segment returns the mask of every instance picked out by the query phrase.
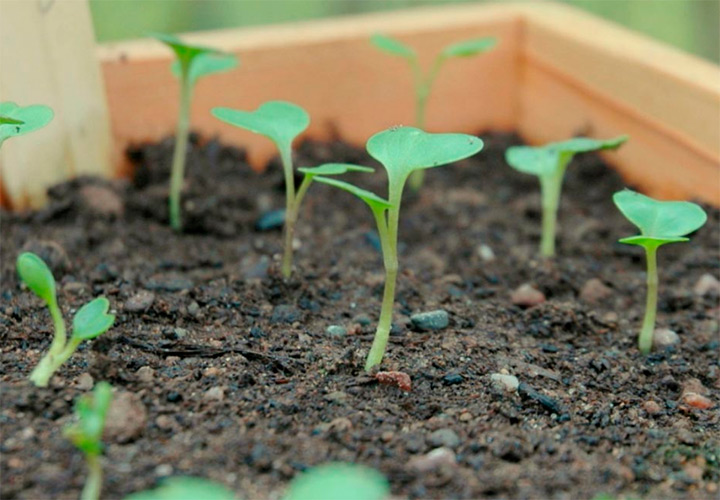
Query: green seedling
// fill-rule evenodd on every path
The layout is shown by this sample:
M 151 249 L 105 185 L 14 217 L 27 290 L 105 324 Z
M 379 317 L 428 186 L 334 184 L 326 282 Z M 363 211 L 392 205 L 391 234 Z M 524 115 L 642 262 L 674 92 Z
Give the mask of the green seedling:
M 168 34 L 152 34 L 153 37 L 169 46 L 174 52 L 177 58 L 172 67 L 172 72 L 180 79 L 180 101 L 177 130 L 172 163 L 169 198 L 169 215 L 171 227 L 176 231 L 180 231 L 182 227 L 180 200 L 181 191 L 183 182 L 190 123 L 190 110 L 193 91 L 196 83 L 201 77 L 230 70 L 237 66 L 237 59 L 232 55 L 223 53 L 211 48 L 186 44 L 176 37 Z
M 369 371 L 381 362 L 386 348 L 391 327 L 396 281 L 398 270 L 397 243 L 401 200 L 404 187 L 409 176 L 415 171 L 445 165 L 471 156 L 482 150 L 483 142 L 476 137 L 463 134 L 434 134 L 410 127 L 396 127 L 376 134 L 368 140 L 366 147 L 369 154 L 383 165 L 388 174 L 388 200 L 384 199 L 371 192 L 364 190 L 346 182 L 319 176 L 315 180 L 346 190 L 364 201 L 370 208 L 373 214 L 378 228 L 385 270 L 385 284 L 380 316 L 373 343 L 364 368 Z
M 646 310 L 639 338 L 639 350 L 644 354 L 649 353 L 652 347 L 657 307 L 658 281 L 657 261 L 656 254 L 659 247 L 666 244 L 689 241 L 685 236 L 698 229 L 706 223 L 707 215 L 701 207 L 693 203 L 681 201 L 659 201 L 630 190 L 624 190 L 614 194 L 613 201 L 623 215 L 641 231 L 640 235 L 619 239 L 621 243 L 641 246 L 645 249 L 647 264 L 647 287 Z
M 301 203 L 313 179 L 318 176 L 340 175 L 350 171 L 373 172 L 372 168 L 346 164 L 331 163 L 312 168 L 299 168 L 305 176 L 296 192 L 295 187 L 294 170 L 292 158 L 292 144 L 296 137 L 308 127 L 310 120 L 306 111 L 297 105 L 282 101 L 269 101 L 253 111 L 244 111 L 227 108 L 214 108 L 211 113 L 220 120 L 240 128 L 265 136 L 273 142 L 278 150 L 284 172 L 286 195 L 284 250 L 282 265 L 282 273 L 285 278 L 289 278 L 292 272 L 293 240 Z
M 414 49 L 397 40 L 381 34 L 376 34 L 371 37 L 371 43 L 384 52 L 404 58 L 410 65 L 413 76 L 415 95 L 415 127 L 425 130 L 426 106 L 432 87 L 443 64 L 449 59 L 456 58 L 472 57 L 487 52 L 496 46 L 497 40 L 491 37 L 472 39 L 452 44 L 444 48 L 435 58 L 428 72 L 424 72 L 420 65 L 417 54 Z M 419 170 L 412 174 L 409 181 L 410 186 L 413 191 L 419 190 L 424 181 L 424 170 Z
M 74 316 L 72 334 L 68 341 L 62 313 L 57 303 L 55 281 L 50 270 L 43 260 L 33 253 L 26 252 L 19 255 L 17 262 L 17 270 L 22 281 L 39 297 L 46 303 L 53 321 L 55 332 L 53 340 L 47 353 L 32 372 L 29 379 L 38 387 L 46 387 L 51 377 L 66 360 L 70 358 L 82 341 L 93 339 L 105 332 L 114 324 L 115 315 L 108 314 L 109 304 L 107 299 L 103 297 L 96 298 L 79 309 Z
M 39 129 L 45 126 L 53 119 L 54 115 L 52 109 L 44 105 L 34 105 L 22 107 L 12 102 L 0 102 L 0 148 L 7 138 L 23 135 Z
M 542 230 L 540 248 L 541 255 L 545 257 L 553 257 L 555 253 L 555 243 L 557 216 L 563 179 L 568 165 L 575 154 L 617 148 L 627 140 L 629 136 L 620 136 L 609 140 L 598 140 L 587 138 L 574 138 L 566 141 L 550 143 L 540 147 L 522 146 L 514 146 L 507 149 L 505 156 L 507 163 L 515 169 L 521 172 L 538 176 L 540 181 L 542 198 Z
M 161 485 L 156 488 L 135 493 L 125 497 L 125 500 L 233 500 L 237 500 L 238 497 L 224 486 L 213 481 L 202 478 L 182 476 L 168 478 L 162 481 Z
M 282 500 L 382 500 L 388 498 L 390 492 L 387 480 L 377 471 L 364 466 L 341 463 L 332 463 L 312 468 L 295 478 Z
M 84 500 L 99 500 L 102 483 L 102 467 L 100 459 L 103 449 L 102 436 L 105 425 L 106 416 L 112 399 L 112 387 L 106 382 L 99 382 L 95 387 L 92 394 L 80 397 L 75 406 L 75 413 L 76 421 L 64 429 L 64 434 L 85 456 L 88 468 L 88 476 L 80 498 Z

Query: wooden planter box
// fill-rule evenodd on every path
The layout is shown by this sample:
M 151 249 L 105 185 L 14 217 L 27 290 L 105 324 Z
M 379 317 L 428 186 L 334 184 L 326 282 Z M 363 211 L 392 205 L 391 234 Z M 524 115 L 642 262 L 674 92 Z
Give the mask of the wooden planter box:
M 545 3 L 441 7 L 258 28 L 187 34 L 186 40 L 238 54 L 242 65 L 234 71 L 202 80 L 196 90 L 191 124 L 196 131 L 247 147 L 252 161 L 259 169 L 274 150 L 267 140 L 222 124 L 208 113 L 214 105 L 250 109 L 269 99 L 286 99 L 305 107 L 313 119 L 306 136 L 321 139 L 336 136 L 361 146 L 371 134 L 394 124 L 412 124 L 413 102 L 410 73 L 404 61 L 378 52 L 368 41 L 371 34 L 382 31 L 415 46 L 427 63 L 444 44 L 472 37 L 495 36 L 500 40 L 496 50 L 475 59 L 449 61 L 438 79 L 428 107 L 429 130 L 477 133 L 488 131 L 518 131 L 530 144 L 558 140 L 580 133 L 603 138 L 627 132 L 632 140 L 609 158 L 629 183 L 661 198 L 699 199 L 720 206 L 720 68 L 566 6 Z M 174 132 L 178 102 L 178 84 L 170 72 L 171 52 L 153 39 L 101 45 L 96 49 L 105 83 L 114 148 L 114 175 L 129 172 L 123 153 L 128 144 L 159 139 Z M 22 206 L 30 190 L 40 188 L 27 178 L 22 192 L 8 193 L 11 206 Z

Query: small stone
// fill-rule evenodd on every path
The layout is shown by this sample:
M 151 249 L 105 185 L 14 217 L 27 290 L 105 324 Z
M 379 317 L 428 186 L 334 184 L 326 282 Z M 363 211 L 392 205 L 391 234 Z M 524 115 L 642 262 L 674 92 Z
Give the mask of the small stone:
M 368 315 L 364 314 L 359 314 L 353 318 L 353 322 L 358 324 L 362 326 L 366 326 L 370 325 L 372 321 L 370 317 Z
M 91 184 L 82 186 L 79 190 L 83 208 L 89 212 L 96 215 L 108 217 L 120 217 L 124 212 L 124 204 L 120 196 L 113 190 L 104 186 Z
M 203 396 L 206 401 L 218 401 L 220 402 L 224 400 L 225 395 L 224 391 L 224 387 L 219 386 L 215 386 L 206 391 Z
M 410 392 L 412 388 L 411 378 L 406 373 L 397 371 L 388 371 L 386 372 L 379 372 L 374 376 L 380 384 L 394 386 L 406 392 Z
M 546 298 L 544 294 L 530 285 L 526 283 L 514 290 L 511 295 L 511 302 L 515 305 L 523 307 L 532 307 L 545 302 Z
M 150 383 L 153 381 L 155 372 L 152 368 L 147 366 L 143 366 L 136 371 L 136 375 L 137 375 L 139 380 L 145 383 Z
M 547 411 L 561 416 L 562 408 L 559 402 L 549 396 L 541 393 L 525 383 L 518 384 L 518 392 L 521 398 L 533 400 L 542 406 Z
M 454 385 L 462 383 L 464 380 L 463 376 L 457 373 L 447 373 L 443 378 L 443 382 L 447 385 Z
M 289 305 L 279 305 L 274 308 L 270 321 L 273 323 L 285 323 L 290 324 L 294 322 L 299 320 L 301 316 L 300 312 L 294 307 Z
M 200 308 L 199 304 L 195 301 L 192 301 L 188 306 L 187 308 L 188 314 L 192 316 L 192 317 L 196 317 L 198 316 L 200 312 Z
M 92 376 L 88 373 L 84 373 L 78 377 L 76 384 L 77 388 L 82 391 L 88 391 L 92 388 L 94 384 L 94 380 Z
M 682 402 L 694 408 L 701 409 L 703 410 L 711 408 L 715 405 L 710 399 L 706 397 L 696 393 L 688 392 L 690 393 L 685 393 L 682 397 Z
M 720 281 L 714 276 L 708 273 L 704 273 L 698 280 L 695 285 L 693 289 L 694 294 L 701 296 L 710 295 L 720 295 Z
M 650 415 L 655 415 L 661 412 L 662 410 L 661 406 L 656 402 L 652 400 L 648 400 L 643 403 L 643 408 L 649 416 Z
M 495 255 L 491 247 L 482 243 L 477 250 L 478 256 L 485 262 L 490 262 L 495 259 Z
M 177 339 L 182 339 L 188 335 L 188 330 L 183 328 L 174 328 L 173 331 L 174 334 Z
M 346 328 L 340 325 L 329 325 L 326 329 L 326 334 L 331 337 L 344 337 L 348 334 Z
M 165 477 L 169 476 L 173 473 L 173 469 L 174 470 L 172 466 L 168 464 L 162 464 L 155 467 L 155 475 L 159 477 Z
M 114 394 L 106 419 L 105 435 L 108 440 L 118 443 L 126 443 L 138 438 L 142 433 L 146 425 L 147 419 L 147 412 L 144 405 L 136 394 L 125 391 L 121 391 Z
M 433 432 L 429 435 L 427 440 L 430 445 L 434 447 L 440 447 L 442 446 L 453 449 L 460 445 L 460 437 L 452 429 L 446 428 L 442 429 L 439 429 Z
M 173 418 L 167 415 L 161 415 L 156 418 L 155 423 L 160 430 L 171 430 L 175 426 L 175 422 Z
M 680 341 L 679 336 L 674 331 L 667 329 L 655 329 L 653 336 L 653 346 L 656 348 L 662 349 L 676 344 Z
M 424 312 L 413 314 L 410 318 L 412 324 L 415 329 L 422 331 L 435 331 L 445 329 L 449 324 L 449 316 L 446 310 L 433 310 L 435 311 Z
M 278 209 L 264 212 L 255 222 L 255 229 L 259 231 L 267 231 L 283 227 L 285 220 L 285 209 Z
M 404 446 L 405 450 L 409 453 L 415 454 L 425 450 L 426 446 L 425 444 L 425 440 L 420 434 L 414 433 L 406 434 L 403 438 Z
M 385 431 L 381 434 L 380 439 L 385 443 L 391 442 L 394 437 L 394 432 L 390 431 Z
M 415 457 L 409 461 L 408 466 L 420 473 L 425 473 L 445 467 L 450 467 L 454 468 L 457 464 L 455 454 L 451 449 L 444 447 L 437 448 L 424 455 L 417 457 Z
M 491 382 L 504 390 L 508 392 L 515 392 L 519 386 L 519 382 L 518 378 L 512 375 L 497 373 L 490 374 Z
M 146 290 L 142 290 L 129 298 L 124 305 L 124 310 L 128 312 L 142 312 L 148 310 L 154 302 L 155 298 L 155 294 Z
M 580 299 L 589 303 L 598 303 L 612 296 L 613 291 L 599 279 L 594 278 L 587 281 L 583 286 L 580 293 Z

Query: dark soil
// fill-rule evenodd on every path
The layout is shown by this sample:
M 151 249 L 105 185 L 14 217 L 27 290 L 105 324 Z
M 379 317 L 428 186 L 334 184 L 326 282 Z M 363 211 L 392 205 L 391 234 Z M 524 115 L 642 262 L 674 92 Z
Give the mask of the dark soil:
M 114 499 L 151 486 L 167 475 L 196 475 L 218 480 L 248 499 L 277 497 L 291 478 L 308 467 L 332 460 L 372 465 L 388 477 L 395 496 L 413 498 L 588 498 L 604 491 L 615 496 L 716 498 L 720 476 L 720 377 L 717 294 L 692 292 L 702 274 L 720 275 L 720 211 L 709 208 L 709 222 L 687 244 L 669 245 L 660 251 L 661 280 L 658 325 L 677 331 L 681 342 L 642 357 L 635 343 L 644 308 L 645 290 L 643 250 L 614 242 L 635 230 L 612 205 L 611 195 L 624 183 L 594 155 L 577 159 L 568 171 L 560 213 L 559 255 L 554 263 L 537 259 L 540 220 L 538 180 L 506 167 L 502 152 L 518 138 L 491 134 L 477 158 L 428 172 L 426 186 L 418 196 L 406 195 L 401 218 L 401 255 L 394 331 L 383 368 L 405 372 L 412 378 L 412 392 L 378 384 L 361 370 L 379 310 L 383 276 L 381 256 L 374 246 L 373 220 L 367 207 L 349 194 L 320 184 L 311 186 L 297 230 L 296 273 L 288 284 L 278 277 L 281 229 L 262 232 L 254 227 L 261 214 L 284 205 L 283 179 L 277 163 L 258 175 L 245 164 L 243 153 L 212 141 L 192 146 L 184 203 L 187 234 L 176 235 L 166 225 L 166 190 L 171 140 L 130 152 L 139 165 L 134 184 L 81 179 L 53 188 L 49 206 L 40 212 L 2 215 L 2 283 L 0 313 L 2 400 L 2 499 L 77 498 L 85 477 L 83 456 L 61 435 L 75 399 L 96 381 L 109 380 L 123 404 L 109 421 L 103 498 Z M 18 282 L 13 261 L 23 248 L 49 259 L 59 283 L 59 302 L 67 318 L 92 296 L 107 295 L 118 318 L 108 334 L 84 346 L 61 368 L 48 389 L 34 389 L 26 378 L 51 341 L 51 322 L 42 303 Z M 376 165 L 362 152 L 343 145 L 305 142 L 298 150 L 297 165 L 313 165 L 332 160 Z M 409 322 L 410 314 L 438 309 L 448 311 L 451 325 L 442 331 L 416 332 Z M 527 309 L 512 305 L 509 293 L 528 282 L 546 294 L 547 302 Z M 578 298 L 583 285 L 595 277 L 610 287 L 610 296 L 591 304 Z M 490 374 L 503 372 L 519 377 L 519 390 L 511 393 L 491 383 Z M 350 178 L 384 195 L 385 177 L 381 167 L 376 174 Z M 698 392 L 716 406 L 704 410 L 691 405 L 683 393 Z M 453 450 L 434 464 L 425 455 L 443 444 Z M 491 247 L 496 259 L 484 262 L 478 251 L 482 244 Z M 346 336 L 325 333 L 329 325 L 345 326 Z

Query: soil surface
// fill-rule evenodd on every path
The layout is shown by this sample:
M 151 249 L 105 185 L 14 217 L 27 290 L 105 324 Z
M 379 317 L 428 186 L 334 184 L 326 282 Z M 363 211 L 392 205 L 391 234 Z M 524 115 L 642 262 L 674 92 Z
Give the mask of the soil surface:
M 646 301 L 643 249 L 614 242 L 636 231 L 613 206 L 611 196 L 624 182 L 596 156 L 577 157 L 567 172 L 559 218 L 558 257 L 553 263 L 538 259 L 540 200 L 537 179 L 509 169 L 502 152 L 520 139 L 506 135 L 488 135 L 485 150 L 472 159 L 429 171 L 426 185 L 418 195 L 406 194 L 400 220 L 400 265 L 393 334 L 382 369 L 403 371 L 413 380 L 410 393 L 379 383 L 362 372 L 381 302 L 383 271 L 370 210 L 350 194 L 316 183 L 309 190 L 297 228 L 296 273 L 288 283 L 279 278 L 280 228 L 260 230 L 257 222 L 274 225 L 268 212 L 284 207 L 283 177 L 276 161 L 261 175 L 250 170 L 241 151 L 218 143 L 193 141 L 183 202 L 186 234 L 174 234 L 167 225 L 166 188 L 173 141 L 134 148 L 129 154 L 139 165 L 133 183 L 82 178 L 51 189 L 51 204 L 40 212 L 2 215 L 0 334 L 2 499 L 77 499 L 86 475 L 83 457 L 61 434 L 71 418 L 74 400 L 101 379 L 110 382 L 117 392 L 105 439 L 103 498 L 119 499 L 171 475 L 203 476 L 223 483 L 247 499 L 278 498 L 295 474 L 328 460 L 362 463 L 380 470 L 390 481 L 393 494 L 402 498 L 589 498 L 604 492 L 616 497 L 717 498 L 720 475 L 720 355 L 718 298 L 720 211 L 708 208 L 709 221 L 689 242 L 661 248 L 658 326 L 678 333 L 648 356 L 640 355 L 635 344 Z M 57 278 L 59 302 L 68 323 L 74 311 L 96 295 L 107 296 L 117 317 L 115 326 L 101 338 L 82 345 L 44 390 L 32 387 L 26 378 L 52 340 L 51 322 L 43 303 L 17 281 L 15 258 L 22 249 L 37 252 L 49 262 Z M 304 143 L 297 149 L 296 166 L 337 160 L 377 166 L 363 151 L 337 143 Z M 419 331 L 409 316 L 440 309 L 449 313 L 449 326 L 440 330 Z M 513 304 L 510 294 L 524 283 L 532 286 L 547 298 L 531 308 Z M 380 166 L 375 174 L 349 175 L 349 179 L 384 196 L 386 176 Z M 513 374 L 521 384 L 516 389 L 491 380 L 493 374 Z

